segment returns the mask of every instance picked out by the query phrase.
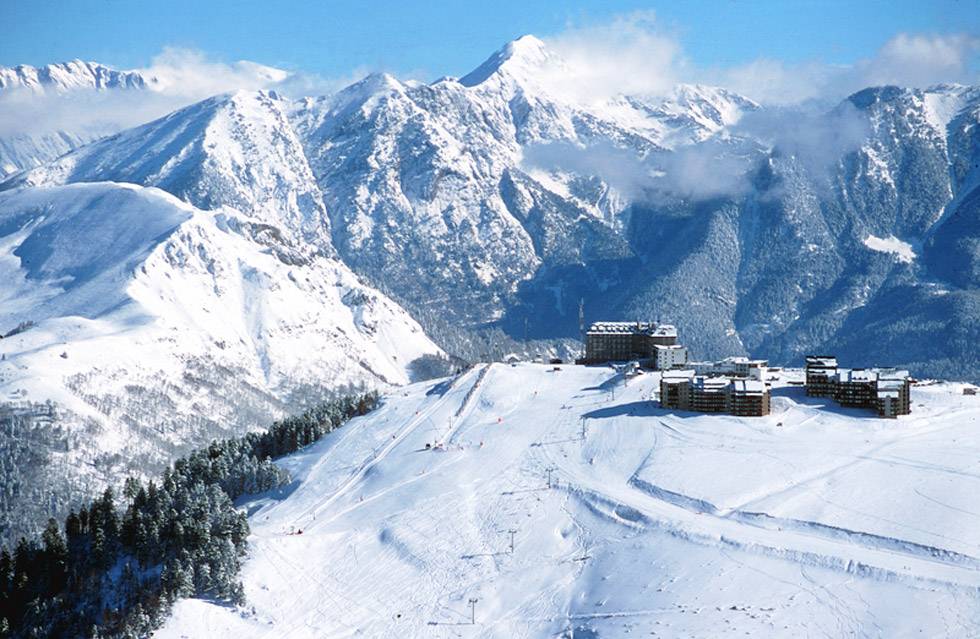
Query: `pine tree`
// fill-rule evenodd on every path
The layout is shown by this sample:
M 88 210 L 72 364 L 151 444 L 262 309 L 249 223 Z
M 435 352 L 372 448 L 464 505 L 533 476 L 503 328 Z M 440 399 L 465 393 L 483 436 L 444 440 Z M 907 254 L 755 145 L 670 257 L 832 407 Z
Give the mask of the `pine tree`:
M 62 535 L 60 527 L 55 519 L 50 518 L 42 535 L 44 554 L 44 565 L 43 569 L 47 577 L 47 593 L 54 594 L 63 590 L 67 582 L 68 548 L 65 539 Z

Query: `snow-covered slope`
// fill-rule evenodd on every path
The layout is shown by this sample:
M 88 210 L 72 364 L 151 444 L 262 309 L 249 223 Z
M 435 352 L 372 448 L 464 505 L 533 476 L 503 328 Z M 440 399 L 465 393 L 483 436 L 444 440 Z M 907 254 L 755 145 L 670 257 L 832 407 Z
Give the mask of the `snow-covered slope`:
M 248 604 L 241 610 L 197 600 L 181 601 L 158 637 L 368 636 L 373 637 L 714 637 L 971 636 L 980 623 L 980 517 L 977 507 L 980 399 L 961 395 L 961 385 L 943 384 L 913 388 L 913 415 L 890 421 L 805 397 L 800 387 L 786 384 L 801 373 L 788 371 L 774 383 L 773 414 L 762 419 L 666 412 L 650 401 L 658 386 L 657 374 L 643 375 L 627 384 L 609 368 L 497 365 L 473 369 L 459 378 L 412 386 L 387 397 L 382 408 L 282 462 L 297 480 L 282 493 L 247 502 L 252 534 L 243 576 Z
M 229 206 L 304 239 L 330 252 L 329 225 L 319 191 L 300 144 L 286 118 L 285 103 L 275 93 L 241 91 L 215 97 L 177 111 L 163 118 L 86 146 L 51 163 L 16 176 L 9 183 L 14 186 L 29 186 L 112 180 L 158 187 L 204 209 Z
M 116 481 L 122 471 L 147 471 L 167 460 L 172 451 L 182 450 L 210 436 L 254 428 L 325 393 L 361 385 L 377 387 L 409 382 L 413 360 L 439 351 L 405 311 L 378 292 L 362 284 L 344 264 L 288 237 L 278 226 L 258 222 L 228 207 L 203 212 L 158 189 L 116 183 L 97 183 L 6 191 L 0 200 L 0 335 L 17 332 L 0 341 L 0 399 L 8 402 L 53 400 L 65 414 L 61 427 L 84 423 L 97 425 L 98 435 L 78 433 L 77 449 L 66 454 L 74 462 L 113 458 L 121 468 L 99 468 L 100 480 Z M 33 327 L 19 333 L 12 329 L 33 323 Z

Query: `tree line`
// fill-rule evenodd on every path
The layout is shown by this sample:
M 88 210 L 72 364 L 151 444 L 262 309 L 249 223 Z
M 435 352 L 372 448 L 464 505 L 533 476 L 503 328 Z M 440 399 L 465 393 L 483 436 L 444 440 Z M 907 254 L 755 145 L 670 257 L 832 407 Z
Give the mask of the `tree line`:
M 289 481 L 288 475 L 272 461 L 311 444 L 355 416 L 364 414 L 378 406 L 379 396 L 375 393 L 344 397 L 316 405 L 300 415 L 278 421 L 264 432 L 216 441 L 174 462 L 155 482 L 127 478 L 120 497 L 109 487 L 101 496 L 69 514 L 62 525 L 52 518 L 38 538 L 21 537 L 12 551 L 0 549 L 0 637 L 143 637 L 160 625 L 177 599 L 192 596 L 205 596 L 238 604 L 244 603 L 244 590 L 238 577 L 249 531 L 246 515 L 234 506 L 235 498 L 280 487 Z

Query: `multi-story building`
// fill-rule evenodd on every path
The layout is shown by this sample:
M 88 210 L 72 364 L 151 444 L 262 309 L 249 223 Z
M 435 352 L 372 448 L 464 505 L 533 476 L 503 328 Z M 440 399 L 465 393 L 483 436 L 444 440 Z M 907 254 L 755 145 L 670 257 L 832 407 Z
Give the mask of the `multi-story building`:
M 875 407 L 880 417 L 891 418 L 910 413 L 910 383 L 908 379 L 887 379 L 879 378 L 877 387 Z
M 678 370 L 676 371 L 666 371 L 662 374 L 660 386 L 660 403 L 663 408 L 691 409 L 691 383 L 695 375 L 693 370 Z
M 679 344 L 666 345 L 660 344 L 654 344 L 652 347 L 652 353 L 649 364 L 654 369 L 664 371 L 674 369 L 682 368 L 687 365 L 688 356 L 687 349 Z
M 836 375 L 838 366 L 836 356 L 806 356 L 806 382 L 805 387 L 807 396 L 832 397 L 835 391 L 835 384 L 832 379 Z
M 691 401 L 691 410 L 696 412 L 715 413 L 728 413 L 730 379 L 725 378 L 696 376 L 692 382 L 690 395 Z
M 838 367 L 836 358 L 828 356 L 807 356 L 806 361 L 806 392 L 807 396 L 828 397 L 847 407 L 866 408 L 875 410 L 879 416 L 891 418 L 910 413 L 910 394 L 911 380 L 908 371 L 892 369 L 847 369 Z
M 675 326 L 650 322 L 595 322 L 586 333 L 586 353 L 582 362 L 588 364 L 616 361 L 625 361 L 636 360 L 647 366 L 658 369 L 666 369 L 687 364 L 687 350 L 677 343 L 677 332 Z
M 765 383 L 759 380 L 745 379 L 736 379 L 731 381 L 730 398 L 730 411 L 733 415 L 742 416 L 761 416 L 770 414 L 770 393 Z
M 698 376 L 693 370 L 665 372 L 661 380 L 660 402 L 662 407 L 708 413 L 726 413 L 739 416 L 762 416 L 770 413 L 770 392 L 765 383 L 758 380 L 712 376 Z
M 834 385 L 834 392 L 832 396 L 840 405 L 847 407 L 869 407 L 874 405 L 877 391 L 877 374 L 874 370 L 858 369 L 839 369 L 832 381 Z

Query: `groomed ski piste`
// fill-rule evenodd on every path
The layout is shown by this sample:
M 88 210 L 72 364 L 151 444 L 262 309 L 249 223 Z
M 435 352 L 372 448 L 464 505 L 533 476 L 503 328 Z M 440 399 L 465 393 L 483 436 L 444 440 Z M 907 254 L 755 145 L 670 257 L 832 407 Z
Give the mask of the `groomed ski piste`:
M 654 402 L 660 375 L 648 373 L 628 380 L 609 367 L 482 364 L 453 379 L 411 385 L 387 397 L 381 408 L 281 462 L 296 479 L 286 490 L 241 504 L 250 512 L 250 552 L 242 573 L 248 604 L 240 608 L 199 600 L 183 600 L 157 637 L 586 637 L 978 637 L 980 629 L 980 397 L 962 395 L 963 384 L 943 383 L 912 388 L 913 414 L 890 421 L 803 394 L 798 371 L 785 371 L 773 383 L 772 414 L 758 419 L 667 411 Z

